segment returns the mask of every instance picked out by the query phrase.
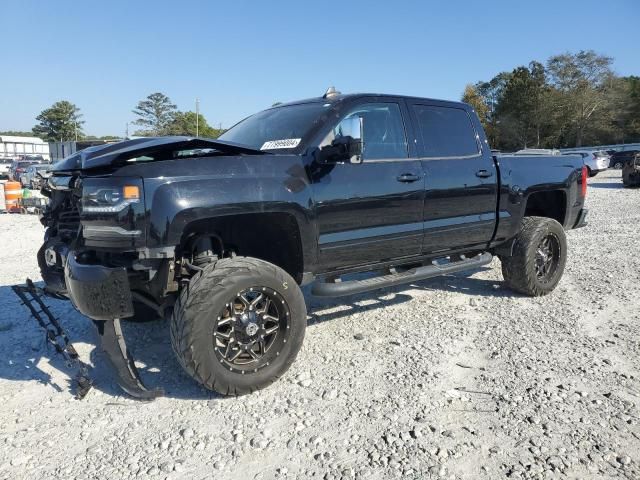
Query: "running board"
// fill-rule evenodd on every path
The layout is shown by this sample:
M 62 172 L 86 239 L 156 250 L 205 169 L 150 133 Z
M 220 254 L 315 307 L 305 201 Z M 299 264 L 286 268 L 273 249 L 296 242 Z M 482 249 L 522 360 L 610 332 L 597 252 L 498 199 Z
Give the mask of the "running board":
M 461 260 L 438 265 L 435 261 L 431 264 L 396 273 L 360 280 L 326 282 L 318 282 L 313 285 L 311 292 L 314 296 L 327 297 L 335 297 L 356 294 L 378 289 L 404 284 L 446 274 L 454 273 L 480 267 L 489 264 L 493 258 L 491 254 L 486 252 L 471 258 L 461 256 Z

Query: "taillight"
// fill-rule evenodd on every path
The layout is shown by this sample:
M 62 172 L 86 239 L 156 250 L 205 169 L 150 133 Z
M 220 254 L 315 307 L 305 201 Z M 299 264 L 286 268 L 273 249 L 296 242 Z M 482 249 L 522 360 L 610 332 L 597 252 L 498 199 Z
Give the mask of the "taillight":
M 582 166 L 581 185 L 581 195 L 583 198 L 586 197 L 587 191 L 588 174 L 588 170 L 586 166 Z

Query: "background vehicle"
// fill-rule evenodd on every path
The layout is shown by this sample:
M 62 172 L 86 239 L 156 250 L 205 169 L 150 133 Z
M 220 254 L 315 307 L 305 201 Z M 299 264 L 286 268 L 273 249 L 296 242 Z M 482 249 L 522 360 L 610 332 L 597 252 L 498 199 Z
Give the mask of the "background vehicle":
M 629 150 L 627 151 L 622 151 L 613 153 L 610 157 L 609 168 L 622 169 L 623 165 L 625 161 L 633 159 L 640 150 Z
M 32 165 L 38 164 L 41 162 L 37 160 L 15 160 L 11 165 L 9 174 L 11 179 L 15 181 L 20 181 L 21 175 L 25 172 L 28 167 Z
M 586 168 L 580 156 L 492 155 L 480 123 L 472 108 L 464 103 L 386 95 L 341 95 L 330 91 L 322 97 L 275 107 L 246 118 L 216 140 L 182 137 L 143 138 L 84 150 L 55 164 L 45 192 L 51 200 L 42 220 L 47 229 L 38 259 L 48 292 L 69 297 L 79 311 L 98 322 L 103 345 L 118 372 L 123 389 L 141 398 L 155 397 L 158 393 L 147 391 L 123 352 L 119 319 L 134 316 L 134 302 L 153 309 L 159 317 L 170 317 L 172 346 L 183 369 L 207 388 L 229 395 L 244 394 L 269 385 L 288 370 L 302 343 L 306 326 L 306 306 L 299 285 L 315 282 L 311 293 L 320 296 L 343 296 L 479 267 L 499 256 L 507 286 L 528 295 L 550 294 L 562 277 L 567 249 L 565 230 L 585 225 Z M 349 273 L 383 272 L 373 279 L 349 279 Z
M 622 168 L 622 179 L 624 187 L 640 187 L 640 152 L 637 152 L 630 158 L 625 159 Z
M 9 158 L 0 158 L 0 179 L 9 179 L 11 166 L 13 162 L 13 159 Z
M 607 170 L 609 167 L 609 156 L 606 152 L 602 151 L 577 150 L 570 152 L 564 153 L 561 155 L 578 155 L 582 156 L 585 165 L 588 169 L 589 176 L 592 177 L 603 171 Z
M 48 171 L 51 169 L 51 165 L 47 164 L 32 164 L 26 168 L 24 172 L 20 176 L 20 181 L 23 187 L 27 187 L 31 189 L 35 189 L 40 188 L 41 177 L 37 176 L 37 172 L 41 172 L 43 173 Z
M 556 149 L 544 149 L 529 148 L 525 149 L 521 149 L 513 154 L 517 155 L 560 155 L 560 151 Z

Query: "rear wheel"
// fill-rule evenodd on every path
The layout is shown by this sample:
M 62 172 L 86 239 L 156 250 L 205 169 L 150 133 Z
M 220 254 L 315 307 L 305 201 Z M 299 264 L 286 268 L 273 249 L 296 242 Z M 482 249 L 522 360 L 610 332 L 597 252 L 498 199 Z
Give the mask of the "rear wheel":
M 514 290 L 532 296 L 539 296 L 548 294 L 555 288 L 563 274 L 566 261 L 567 247 L 564 229 L 556 220 L 542 217 L 524 217 L 522 224 L 522 228 L 516 239 L 512 256 L 501 256 L 502 270 L 504 279 L 508 286 Z
M 622 162 L 618 162 L 620 161 L 616 162 L 613 166 L 613 168 L 618 169 L 622 169 L 623 165 Z
M 306 325 L 306 308 L 302 292 L 292 277 L 277 266 L 255 258 L 236 257 L 227 258 L 205 265 L 181 292 L 175 305 L 171 321 L 171 335 L 172 345 L 179 362 L 189 375 L 208 389 L 227 395 L 241 395 L 266 387 L 282 376 L 294 361 L 303 341 Z

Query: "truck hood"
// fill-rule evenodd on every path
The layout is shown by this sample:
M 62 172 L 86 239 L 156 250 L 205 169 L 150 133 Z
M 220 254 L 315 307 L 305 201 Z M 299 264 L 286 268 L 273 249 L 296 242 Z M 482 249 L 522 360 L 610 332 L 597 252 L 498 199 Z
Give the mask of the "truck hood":
M 166 137 L 147 137 L 110 144 L 91 147 L 82 150 L 56 163 L 51 170 L 55 172 L 60 172 L 91 169 L 119 165 L 124 163 L 133 158 L 148 155 L 155 155 L 171 151 L 197 149 L 214 149 L 222 153 L 230 155 L 263 155 L 269 153 L 230 142 L 221 141 L 212 139 L 188 137 L 184 136 L 168 136 Z

